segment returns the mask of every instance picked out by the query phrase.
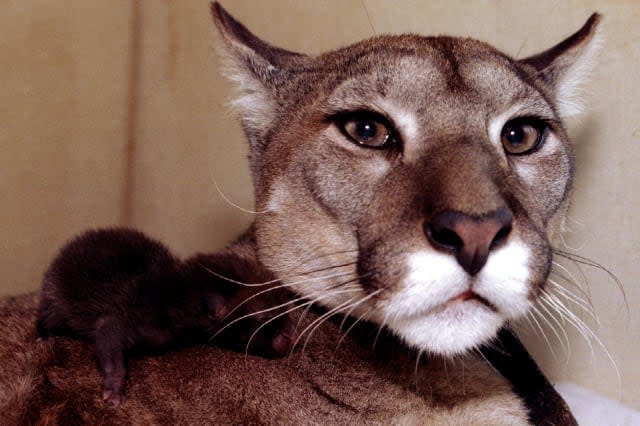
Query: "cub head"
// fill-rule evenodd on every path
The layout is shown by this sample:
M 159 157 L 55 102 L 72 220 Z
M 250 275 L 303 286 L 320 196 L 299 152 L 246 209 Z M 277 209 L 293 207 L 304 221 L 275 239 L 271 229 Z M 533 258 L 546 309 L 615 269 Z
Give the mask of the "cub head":
M 550 239 L 563 223 L 573 172 L 572 148 L 561 119 L 576 112 L 575 94 L 596 50 L 599 15 L 593 14 L 580 30 L 551 49 L 519 61 L 482 42 L 470 39 L 411 35 L 382 35 L 314 58 L 272 46 L 254 36 L 216 3 L 212 7 L 214 20 L 224 42 L 229 76 L 237 83 L 238 95 L 235 100 L 250 146 L 250 164 L 255 187 L 256 210 L 255 227 L 259 259 L 292 289 L 334 312 L 360 317 L 388 327 L 413 348 L 452 356 L 489 341 L 506 321 L 523 315 L 541 293 L 550 270 L 552 254 Z

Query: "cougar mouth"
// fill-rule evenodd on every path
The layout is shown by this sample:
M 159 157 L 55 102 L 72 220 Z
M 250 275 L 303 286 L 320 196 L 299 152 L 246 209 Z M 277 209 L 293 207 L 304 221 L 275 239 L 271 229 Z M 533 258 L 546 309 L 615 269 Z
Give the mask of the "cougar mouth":
M 454 297 L 447 301 L 445 305 L 447 306 L 464 303 L 477 302 L 486 306 L 497 313 L 497 308 L 486 299 L 478 294 L 472 290 L 467 290 Z
M 521 316 L 529 309 L 532 283 L 531 250 L 520 240 L 513 240 L 497 249 L 489 256 L 485 266 L 473 276 L 460 266 L 453 256 L 435 251 L 419 250 L 406 256 L 406 273 L 384 303 L 383 314 L 387 316 L 389 327 L 408 344 L 418 349 L 448 355 L 463 353 L 491 339 L 505 321 Z
M 481 297 L 473 297 L 466 300 L 457 300 L 447 303 L 420 315 L 415 315 L 411 317 L 395 318 L 388 322 L 388 326 L 409 345 L 419 350 L 447 356 L 463 354 L 491 339 L 505 322 L 505 318 L 499 314 L 488 304 L 483 302 Z

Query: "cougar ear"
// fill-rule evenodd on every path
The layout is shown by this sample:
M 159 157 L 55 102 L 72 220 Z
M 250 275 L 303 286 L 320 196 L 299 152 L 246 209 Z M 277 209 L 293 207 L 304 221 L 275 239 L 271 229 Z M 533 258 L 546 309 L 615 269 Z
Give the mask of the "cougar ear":
M 600 45 L 601 37 L 598 30 L 601 17 L 599 13 L 593 13 L 581 29 L 555 46 L 545 51 L 518 62 L 533 67 L 537 72 L 537 76 L 543 80 L 552 90 L 560 115 L 565 117 L 581 113 L 582 105 L 580 98 L 581 87 L 594 67 Z
M 224 74 L 236 84 L 237 94 L 231 105 L 239 110 L 242 117 L 243 125 L 252 141 L 259 137 L 261 133 L 266 131 L 273 119 L 277 106 L 276 98 L 278 86 L 289 77 L 296 63 L 306 56 L 272 46 L 255 36 L 244 26 L 229 14 L 217 1 L 211 5 L 211 11 L 215 25 L 220 33 L 224 46 L 221 53 L 225 64 Z

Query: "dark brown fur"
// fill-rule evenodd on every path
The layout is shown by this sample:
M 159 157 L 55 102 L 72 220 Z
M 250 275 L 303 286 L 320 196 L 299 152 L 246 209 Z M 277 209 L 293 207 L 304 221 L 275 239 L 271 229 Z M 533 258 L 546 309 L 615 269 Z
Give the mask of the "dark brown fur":
M 289 352 L 294 339 L 293 325 L 286 314 L 278 317 L 282 309 L 272 310 L 237 321 L 243 316 L 274 307 L 286 301 L 288 292 L 278 288 L 272 276 L 250 262 L 224 253 L 213 255 L 197 255 L 182 263 L 165 246 L 137 231 L 125 229 L 104 229 L 86 232 L 64 246 L 45 274 L 37 327 L 40 335 L 61 334 L 85 338 L 94 342 L 96 355 L 104 378 L 104 399 L 116 405 L 122 403 L 127 372 L 126 355 L 132 351 L 145 353 L 151 350 L 185 346 L 198 342 L 206 342 L 226 325 L 231 324 L 212 340 L 214 344 L 265 356 L 282 356 Z

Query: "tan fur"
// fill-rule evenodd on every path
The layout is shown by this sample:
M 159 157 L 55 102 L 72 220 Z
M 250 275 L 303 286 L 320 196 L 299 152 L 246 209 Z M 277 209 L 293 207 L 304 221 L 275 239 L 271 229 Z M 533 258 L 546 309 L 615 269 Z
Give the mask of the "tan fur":
M 286 359 L 270 360 L 203 346 L 199 346 L 159 356 L 131 360 L 127 400 L 119 409 L 103 403 L 100 392 L 101 380 L 90 346 L 82 342 L 60 337 L 38 342 L 34 326 L 38 295 L 29 295 L 0 300 L 0 409 L 3 425 L 136 424 L 188 425 L 199 424 L 255 424 L 278 425 L 333 424 L 428 424 L 457 425 L 461 419 L 468 425 L 514 425 L 527 424 L 525 411 L 520 401 L 511 393 L 509 385 L 483 361 L 472 358 L 449 361 L 423 359 L 417 379 L 414 373 L 415 359 L 411 352 L 392 346 L 383 336 L 373 353 L 354 332 L 336 349 L 338 334 L 337 324 L 326 324 L 315 333 L 305 350 Z
M 220 8 L 214 6 L 214 18 L 226 48 L 226 61 L 232 64 L 231 78 L 238 83 L 240 115 L 251 146 L 250 155 L 258 214 L 254 223 L 259 259 L 297 293 L 315 299 L 326 308 L 346 311 L 391 328 L 413 348 L 443 354 L 461 353 L 492 338 L 503 323 L 523 315 L 543 291 L 551 265 L 552 247 L 549 241 L 557 236 L 566 212 L 573 173 L 573 149 L 560 119 L 572 112 L 576 88 L 592 62 L 599 16 L 594 14 L 582 29 L 555 47 L 519 62 L 485 43 L 470 39 L 408 35 L 380 36 L 315 57 L 285 51 L 260 40 Z M 510 217 L 503 246 L 491 246 L 486 269 L 466 275 L 459 266 L 443 257 L 454 257 L 426 235 L 439 217 L 454 212 L 471 224 L 501 212 Z M 346 136 L 337 117 L 364 112 L 382 117 L 392 128 L 395 143 L 381 150 L 360 146 Z M 532 154 L 510 155 L 502 145 L 501 132 L 506 123 L 525 116 L 544 122 L 544 142 Z M 421 313 L 423 320 L 415 319 L 421 306 L 428 306 L 434 298 L 446 299 L 472 289 L 491 304 L 495 312 L 465 311 L 464 320 L 453 314 L 436 314 L 433 307 Z M 452 332 L 468 329 L 468 324 L 483 324 L 467 335 L 460 331 L 452 341 L 467 340 L 457 346 L 416 336 L 446 323 Z M 447 290 L 445 281 L 458 286 Z M 474 228 L 469 233 L 484 238 Z

